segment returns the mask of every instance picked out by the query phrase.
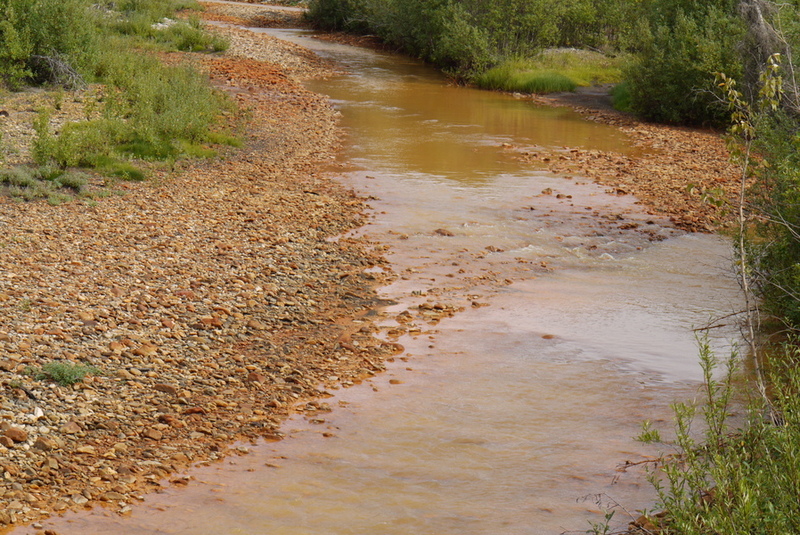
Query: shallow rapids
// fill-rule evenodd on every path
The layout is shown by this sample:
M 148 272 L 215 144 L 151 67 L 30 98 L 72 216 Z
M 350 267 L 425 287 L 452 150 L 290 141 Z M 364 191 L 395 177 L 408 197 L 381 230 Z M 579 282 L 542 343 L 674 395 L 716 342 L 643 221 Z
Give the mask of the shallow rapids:
M 679 235 L 627 197 L 612 196 L 586 178 L 557 176 L 516 161 L 517 151 L 592 149 L 635 153 L 628 138 L 611 127 L 588 122 L 568 110 L 537 107 L 520 98 L 453 86 L 425 66 L 401 57 L 317 41 L 298 31 L 268 30 L 271 34 L 297 42 L 343 65 L 348 74 L 309 84 L 341 110 L 347 147 L 334 171 L 371 201 L 373 221 L 358 232 L 384 248 L 399 279 L 379 293 L 399 303 L 384 312 L 383 325 L 395 329 L 405 350 L 382 376 L 334 394 L 331 413 L 288 421 L 285 441 L 242 446 L 250 453 L 191 471 L 192 481 L 150 496 L 126 518 L 104 509 L 42 523 L 62 535 L 98 533 L 133 534 L 395 535 L 510 535 L 582 532 L 603 515 L 596 501 L 621 503 L 630 511 L 649 506 L 654 498 L 640 471 L 619 472 L 618 465 L 659 451 L 633 441 L 643 420 L 669 420 L 669 403 L 694 397 L 700 376 L 694 330 L 738 309 L 738 288 L 731 277 L 727 242 L 709 235 Z M 417 315 L 419 304 L 464 310 L 433 325 Z M 712 330 L 714 345 L 723 353 L 737 332 L 732 325 Z M 406 309 L 412 311 L 412 323 L 395 320 Z M 629 519 L 619 511 L 613 521 L 625 525 Z M 35 528 L 22 528 L 14 534 L 35 533 Z

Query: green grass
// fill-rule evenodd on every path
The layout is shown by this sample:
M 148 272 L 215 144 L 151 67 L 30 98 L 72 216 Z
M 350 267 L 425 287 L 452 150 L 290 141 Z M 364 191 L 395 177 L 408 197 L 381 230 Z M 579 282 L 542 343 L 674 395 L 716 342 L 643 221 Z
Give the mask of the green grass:
M 57 205 L 67 202 L 84 193 L 84 188 L 89 182 L 89 176 L 84 173 L 76 171 L 66 171 L 57 167 L 47 166 L 37 167 L 18 166 L 11 168 L 0 170 L 0 186 L 4 186 L 6 194 L 19 201 L 33 201 L 45 198 L 52 205 Z
M 547 93 L 569 91 L 574 91 L 577 87 L 601 84 L 612 84 L 621 82 L 621 69 L 622 59 L 609 57 L 596 52 L 570 49 L 552 49 L 543 52 L 535 58 L 509 60 L 475 77 L 474 83 L 480 87 L 487 89 L 529 93 Z

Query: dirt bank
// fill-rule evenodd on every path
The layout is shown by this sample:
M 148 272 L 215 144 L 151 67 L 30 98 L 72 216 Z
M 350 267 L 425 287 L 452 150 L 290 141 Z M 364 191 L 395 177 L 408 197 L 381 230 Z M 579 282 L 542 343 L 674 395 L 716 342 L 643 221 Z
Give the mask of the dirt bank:
M 324 389 L 347 385 L 382 369 L 382 359 L 396 350 L 371 338 L 370 320 L 361 316 L 379 306 L 372 288 L 379 281 L 363 270 L 382 261 L 362 243 L 336 237 L 362 223 L 362 201 L 317 171 L 333 156 L 338 144 L 336 116 L 325 99 L 302 89 L 297 78 L 330 74 L 330 69 L 301 48 L 242 32 L 228 31 L 233 44 L 226 55 L 190 58 L 208 71 L 214 83 L 232 96 L 247 113 L 244 150 L 232 150 L 218 161 L 195 161 L 172 171 L 158 169 L 147 183 L 117 183 L 120 194 L 92 205 L 76 202 L 56 207 L 42 203 L 18 203 L 0 197 L 0 219 L 3 225 L 0 260 L 0 526 L 34 521 L 56 511 L 102 504 L 123 512 L 144 493 L 156 490 L 166 476 L 192 463 L 220 458 L 235 440 L 278 435 L 278 426 L 293 405 L 311 413 L 326 409 L 324 402 L 301 403 L 324 396 Z M 54 361 L 95 366 L 101 373 L 69 387 L 30 374 Z M 4 103 L 11 122 L 27 109 L 14 110 L 11 99 Z M 21 125 L 4 143 L 24 138 Z

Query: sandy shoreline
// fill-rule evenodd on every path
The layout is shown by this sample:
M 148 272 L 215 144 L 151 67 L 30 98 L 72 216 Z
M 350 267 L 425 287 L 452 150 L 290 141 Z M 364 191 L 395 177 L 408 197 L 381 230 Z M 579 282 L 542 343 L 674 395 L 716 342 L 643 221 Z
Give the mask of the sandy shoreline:
M 226 55 L 190 58 L 207 70 L 213 81 L 248 111 L 245 148 L 231 151 L 219 160 L 194 162 L 172 172 L 163 171 L 146 183 L 120 184 L 124 195 L 105 199 L 92 207 L 77 202 L 53 208 L 45 203 L 20 204 L 0 198 L 0 219 L 4 224 L 0 263 L 0 381 L 2 385 L 0 463 L 0 526 L 34 522 L 55 512 L 104 505 L 122 513 L 188 465 L 236 454 L 235 441 L 279 436 L 279 426 L 292 408 L 312 414 L 326 410 L 324 390 L 348 385 L 379 371 L 397 348 L 372 337 L 377 330 L 368 314 L 381 305 L 373 289 L 384 281 L 363 270 L 385 262 L 369 243 L 337 237 L 363 223 L 364 201 L 322 172 L 340 144 L 337 116 L 325 98 L 302 89 L 300 79 L 331 74 L 333 69 L 302 48 L 244 31 L 219 28 L 232 39 Z M 725 216 L 702 197 L 711 190 L 734 191 L 737 184 L 723 144 L 715 134 L 643 124 L 613 113 L 583 109 L 588 118 L 618 125 L 646 150 L 643 157 L 633 158 L 595 151 L 528 154 L 509 146 L 522 159 L 557 172 L 587 176 L 620 194 L 635 194 L 655 214 L 670 215 L 678 228 L 709 231 Z M 35 379 L 24 371 L 53 360 L 85 362 L 104 372 L 70 388 Z M 225 22 L 269 21 L 264 5 L 212 6 L 204 17 Z

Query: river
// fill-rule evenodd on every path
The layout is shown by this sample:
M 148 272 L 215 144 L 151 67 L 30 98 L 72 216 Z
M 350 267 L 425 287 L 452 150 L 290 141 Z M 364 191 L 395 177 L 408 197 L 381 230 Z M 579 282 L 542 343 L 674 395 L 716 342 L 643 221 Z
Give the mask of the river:
M 312 90 L 328 95 L 341 114 L 347 146 L 331 172 L 371 200 L 371 223 L 356 232 L 384 248 L 398 279 L 379 293 L 397 303 L 381 313 L 383 324 L 405 349 L 382 376 L 334 393 L 331 413 L 311 418 L 296 417 L 285 423 L 286 440 L 241 447 L 249 453 L 190 471 L 191 481 L 149 496 L 125 518 L 104 510 L 65 516 L 42 523 L 62 535 L 97 533 L 138 534 L 391 535 L 510 535 L 582 532 L 604 517 L 601 505 L 618 502 L 632 513 L 655 500 L 641 470 L 618 471 L 619 464 L 657 454 L 658 448 L 633 441 L 643 420 L 669 421 L 669 403 L 694 397 L 701 377 L 694 330 L 738 308 L 740 300 L 726 241 L 715 236 L 678 233 L 642 211 L 633 198 L 613 196 L 583 177 L 562 177 L 514 159 L 517 150 L 582 148 L 635 153 L 625 135 L 611 127 L 589 122 L 567 109 L 538 107 L 521 98 L 453 86 L 426 66 L 402 57 L 313 40 L 302 31 L 268 30 L 271 34 L 300 43 L 341 64 L 348 74 L 309 83 Z M 737 332 L 733 326 L 712 330 L 712 344 L 723 354 Z M 611 524 L 624 526 L 629 518 L 619 509 Z M 620 221 L 636 223 L 646 233 L 622 228 Z M 440 313 L 460 309 L 455 315 L 434 321 Z M 13 533 L 35 533 L 31 526 Z

